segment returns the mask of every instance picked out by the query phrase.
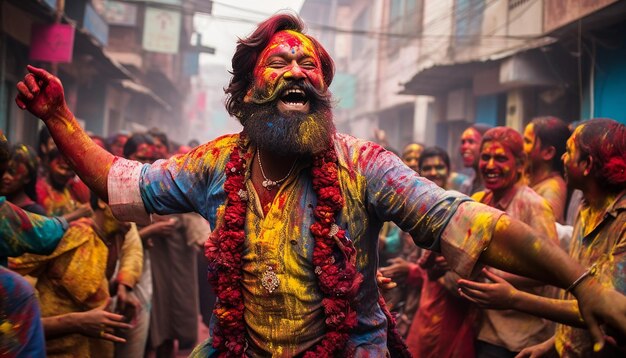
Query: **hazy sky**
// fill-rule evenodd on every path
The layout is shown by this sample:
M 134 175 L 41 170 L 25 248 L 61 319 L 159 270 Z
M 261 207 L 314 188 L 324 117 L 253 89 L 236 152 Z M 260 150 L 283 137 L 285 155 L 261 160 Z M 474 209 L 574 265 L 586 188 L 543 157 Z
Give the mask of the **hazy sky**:
M 280 10 L 288 9 L 298 13 L 305 0 L 222 0 L 213 2 L 213 16 L 197 15 L 194 22 L 195 30 L 202 34 L 202 43 L 206 46 L 214 47 L 216 51 L 214 55 L 201 55 L 201 63 L 223 64 L 228 68 L 236 45 L 237 38 L 249 35 L 254 29 L 257 23 Z

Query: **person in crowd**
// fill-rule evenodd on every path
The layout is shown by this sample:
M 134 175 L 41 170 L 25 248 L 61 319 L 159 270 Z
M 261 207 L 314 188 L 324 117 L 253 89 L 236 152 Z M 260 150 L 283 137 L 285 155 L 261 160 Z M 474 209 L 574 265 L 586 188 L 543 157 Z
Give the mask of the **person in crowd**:
M 25 211 L 7 201 L 5 197 L 0 197 L 0 326 L 2 330 L 0 337 L 0 352 L 2 356 L 13 357 L 37 357 L 45 355 L 46 348 L 41 313 L 34 288 L 20 275 L 5 268 L 7 264 L 7 257 L 14 257 L 27 253 L 47 255 L 53 252 L 69 227 L 68 223 L 91 214 L 88 210 L 78 211 L 59 217 L 50 218 Z M 99 311 L 91 311 L 75 318 L 66 315 L 62 318 L 64 322 L 71 321 L 76 323 L 76 327 L 84 327 L 93 322 L 101 329 L 121 320 L 122 316 L 114 315 L 108 317 L 106 313 Z M 9 162 L 8 142 L 0 130 L 0 175 L 7 169 Z M 103 338 L 108 339 L 114 338 L 107 333 Z M 106 318 L 106 321 L 96 319 L 99 317 Z
M 495 127 L 485 132 L 480 148 L 479 173 L 487 190 L 475 193 L 472 197 L 480 202 L 504 211 L 510 216 L 523 222 L 536 230 L 547 240 L 558 243 L 554 216 L 548 202 L 523 183 L 524 162 L 523 139 L 519 133 L 510 127 Z M 513 357 L 525 347 L 541 342 L 553 334 L 553 326 L 549 321 L 530 315 L 515 311 L 483 310 L 481 323 L 478 332 L 476 348 L 477 357 Z M 554 296 L 554 289 L 534 280 L 522 277 L 488 267 L 488 272 L 503 278 L 522 290 L 544 296 Z
M 119 157 L 123 157 L 124 147 L 129 137 L 128 133 L 120 132 L 108 138 L 107 142 L 107 146 L 112 154 Z
M 465 187 L 460 191 L 469 195 L 485 189 L 478 169 L 478 165 L 480 153 L 480 146 L 484 133 L 492 127 L 481 123 L 476 123 L 465 129 L 461 136 L 459 148 L 464 167 L 473 169 L 472 174 L 465 185 Z
M 125 338 L 126 342 L 122 344 L 116 344 L 115 349 L 115 356 L 120 358 L 125 357 L 143 357 L 147 344 L 153 293 L 151 263 L 150 259 L 149 250 L 153 244 L 152 238 L 159 232 L 163 232 L 167 233 L 171 228 L 163 223 L 157 223 L 145 226 L 135 226 L 134 222 L 132 225 L 138 229 L 137 235 L 142 243 L 142 254 L 141 273 L 138 281 L 133 287 L 132 293 L 137 298 L 139 308 L 136 310 L 132 328 L 124 332 L 120 332 L 121 336 Z M 150 164 L 153 160 L 153 142 L 150 136 L 143 134 L 135 134 L 125 139 L 125 144 L 123 150 L 124 157 Z M 122 290 L 127 291 L 123 287 Z
M 410 293 L 407 299 L 407 307 L 415 307 L 411 310 L 406 310 L 398 319 L 398 330 L 406 336 L 409 351 L 416 357 L 448 357 L 453 356 L 474 357 L 474 332 L 472 327 L 475 316 L 468 305 L 457 296 L 455 282 L 459 276 L 442 266 L 446 262 L 438 262 L 442 257 L 430 251 L 424 251 L 418 260 L 418 254 L 405 260 L 397 260 L 390 266 L 381 268 L 384 277 L 389 277 L 396 281 L 400 278 L 404 288 Z M 429 147 L 424 150 L 418 163 L 419 172 L 427 179 L 446 190 L 449 182 L 450 162 L 447 153 L 438 147 Z
M 404 232 L 393 222 L 385 222 L 379 234 L 379 259 L 385 266 L 381 268 L 382 275 L 391 279 L 398 286 L 381 291 L 388 309 L 398 317 L 397 324 L 398 331 L 404 338 L 408 330 L 412 318 L 417 308 L 420 292 L 404 284 L 408 273 L 403 269 L 407 262 L 416 262 L 420 255 L 421 251 L 414 243 L 410 235 Z M 403 148 L 402 159 L 406 165 L 417 170 L 420 157 L 424 149 L 423 145 L 416 143 L 410 143 Z
M 48 169 L 49 163 L 48 153 L 57 147 L 47 127 L 46 126 L 42 126 L 39 131 L 38 137 L 37 150 L 37 154 L 39 158 L 38 178 L 46 175 Z
M 408 167 L 412 169 L 416 172 L 418 172 L 418 165 L 420 157 L 424 149 L 423 145 L 419 143 L 408 143 L 402 151 L 402 158 L 405 163 Z
M 44 120 L 60 148 L 87 184 L 107 201 L 120 220 L 148 222 L 148 213 L 167 214 L 196 211 L 215 227 L 204 247 L 210 263 L 209 276 L 218 296 L 210 339 L 196 349 L 194 355 L 267 355 L 277 352 L 285 356 L 386 356 L 405 356 L 407 350 L 394 328 L 394 320 L 380 302 L 376 278 L 378 233 L 384 221 L 394 221 L 402 230 L 410 233 L 417 245 L 442 252 L 451 268 L 466 276 L 472 272 L 477 261 L 515 273 L 544 280 L 565 288 L 586 272 L 584 267 L 569 258 L 557 245 L 540 237 L 534 230 L 498 210 L 473 201 L 462 194 L 444 190 L 419 176 L 396 156 L 373 143 L 334 132 L 329 88 L 334 74 L 333 61 L 318 41 L 303 33 L 303 22 L 292 14 L 277 14 L 262 22 L 250 36 L 240 40 L 233 61 L 233 78 L 227 88 L 229 113 L 242 121 L 243 133 L 223 136 L 200 146 L 185 155 L 147 165 L 115 157 L 93 143 L 79 127 L 65 100 L 61 81 L 43 69 L 28 66 L 29 73 L 18 84 L 17 105 Z M 597 324 L 598 319 L 626 332 L 626 296 L 586 278 L 573 290 L 599 345 L 604 343 Z
M 154 160 L 165 159 L 169 158 L 170 154 L 170 148 L 169 141 L 166 134 L 160 131 L 156 128 L 153 128 L 147 133 L 152 137 L 153 141 L 153 150 Z
M 89 222 L 79 221 L 72 225 L 67 231 L 53 252 L 48 255 L 25 254 L 9 260 L 9 268 L 23 275 L 29 275 L 37 278 L 35 287 L 39 297 L 46 341 L 46 356 L 90 356 L 113 357 L 113 343 L 105 339 L 105 334 L 111 334 L 110 340 L 124 342 L 121 338 L 114 335 L 113 328 L 128 328 L 126 324 L 116 321 L 95 331 L 87 329 L 79 323 L 84 317 L 85 312 L 94 310 L 99 312 L 108 319 L 115 317 L 113 313 L 104 312 L 110 298 L 107 271 L 109 252 L 107 245 L 116 241 L 116 236 L 125 234 L 126 228 L 120 226 L 116 220 L 107 220 L 102 207 L 92 206 L 94 213 L 93 220 Z
M 27 211 L 41 215 L 45 215 L 45 211 L 37 202 L 36 184 L 37 180 L 37 157 L 33 149 L 23 144 L 15 144 L 12 148 L 7 170 L 4 173 L 0 187 L 0 195 L 6 196 L 9 201 Z
M 37 149 L 37 153 L 39 158 L 39 164 L 37 176 L 37 186 L 36 190 L 40 190 L 39 185 L 41 180 L 48 180 L 50 164 L 51 160 L 50 156 L 53 152 L 55 157 L 58 152 L 56 145 L 47 128 L 45 126 L 40 129 Z M 65 186 L 67 187 L 73 199 L 80 203 L 88 203 L 90 195 L 90 191 L 80 179 L 74 174 L 67 182 Z
M 565 152 L 565 144 L 571 133 L 566 123 L 555 117 L 539 117 L 534 119 L 524 128 L 524 152 L 526 156 L 526 175 L 530 186 L 534 191 L 547 200 L 551 207 L 557 222 L 563 223 L 567 198 L 567 189 L 563 174 L 562 156 Z
M 561 357 L 593 357 L 599 347 L 594 345 L 592 333 L 582 319 L 572 291 L 592 277 L 607 286 L 626 294 L 626 255 L 624 250 L 626 239 L 626 126 L 610 119 L 592 119 L 578 126 L 567 142 L 567 149 L 562 157 L 568 186 L 581 190 L 584 196 L 583 204 L 574 225 L 572 244 L 570 248 L 570 256 L 589 269 L 566 290 L 561 292 L 560 299 L 550 299 L 521 291 L 495 276 L 491 276 L 493 283 L 482 283 L 465 280 L 460 280 L 461 292 L 465 297 L 482 306 L 497 309 L 513 309 L 553 320 L 558 322 L 555 335 L 546 341 L 521 352 L 520 357 L 537 357 L 556 352 Z M 624 351 L 609 344 L 600 356 L 613 357 L 624 356 Z M 609 327 L 605 327 L 605 334 L 623 337 Z
M 80 204 L 70 190 L 70 182 L 76 175 L 63 155 L 56 149 L 56 148 L 48 152 L 47 156 L 49 160 L 49 168 L 45 176 L 38 179 L 36 186 L 37 203 L 44 208 L 46 215 L 62 215 L 78 209 Z
M 153 302 L 150 320 L 149 342 L 157 357 L 170 358 L 176 355 L 175 344 L 177 340 L 179 349 L 191 348 L 196 344 L 198 328 L 199 304 L 197 265 L 196 260 L 198 250 L 207 238 L 210 232 L 207 222 L 200 216 L 194 214 L 153 215 L 153 222 L 173 223 L 172 229 L 165 232 L 158 232 L 152 239 L 153 245 L 150 250 L 152 270 L 153 296 Z M 153 130 L 149 133 L 154 140 L 153 155 L 155 160 L 169 158 L 169 142 L 165 133 Z
M 421 287 L 421 295 L 416 314 L 412 317 L 406 341 L 410 352 L 416 357 L 474 357 L 474 348 L 476 312 L 468 302 L 460 298 L 457 292 L 456 282 L 459 278 L 458 274 L 446 268 L 445 261 L 441 255 L 431 251 L 424 251 L 419 260 L 406 263 L 407 275 L 406 285 L 411 285 L 413 290 Z M 450 160 L 446 151 L 438 147 L 427 147 L 422 154 L 419 163 L 419 172 L 426 178 L 444 189 L 448 189 L 450 171 Z

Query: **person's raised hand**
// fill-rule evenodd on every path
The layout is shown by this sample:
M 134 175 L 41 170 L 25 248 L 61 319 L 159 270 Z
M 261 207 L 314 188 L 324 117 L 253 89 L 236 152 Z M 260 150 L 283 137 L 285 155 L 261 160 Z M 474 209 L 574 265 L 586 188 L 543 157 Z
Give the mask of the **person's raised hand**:
M 487 283 L 479 282 L 463 279 L 458 280 L 459 294 L 464 298 L 476 304 L 481 308 L 496 309 L 508 309 L 512 307 L 514 297 L 517 291 L 512 285 L 502 278 L 484 268 L 482 272 L 492 283 Z
M 19 108 L 30 111 L 32 114 L 45 121 L 55 114 L 63 111 L 66 107 L 63 87 L 60 80 L 56 77 L 43 69 L 28 65 L 27 69 L 29 73 L 25 75 L 24 79 L 18 82 L 16 87 L 18 91 L 15 101 Z

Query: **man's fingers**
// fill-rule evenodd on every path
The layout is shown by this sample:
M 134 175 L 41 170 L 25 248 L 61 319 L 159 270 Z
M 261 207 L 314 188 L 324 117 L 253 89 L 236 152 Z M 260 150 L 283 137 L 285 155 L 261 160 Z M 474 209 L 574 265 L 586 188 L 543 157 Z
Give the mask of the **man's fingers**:
M 593 348 L 595 353 L 601 351 L 604 346 L 604 335 L 601 330 L 595 318 L 591 313 L 584 318 L 586 323 L 587 323 L 587 327 L 592 337 L 594 344 Z
M 18 91 L 18 96 L 22 96 L 25 100 L 32 100 L 34 97 L 33 93 L 30 90 L 26 84 L 22 81 L 21 81 L 17 83 L 16 87 Z
M 33 94 L 37 94 L 39 92 L 40 88 L 38 84 L 38 82 L 33 74 L 30 73 L 25 76 L 23 83 L 24 82 L 28 88 Z
M 125 316 L 114 313 L 106 311 L 105 312 L 105 317 L 110 320 L 117 321 L 122 321 L 124 317 Z
M 53 78 L 53 75 L 46 71 L 46 70 L 29 65 L 27 65 L 27 70 L 36 77 L 40 80 L 41 80 L 45 81 L 43 82 L 44 84 Z
M 470 296 L 465 293 L 463 289 L 460 288 L 457 290 L 459 295 L 463 298 L 475 304 L 479 304 L 477 300 L 473 297 Z
M 122 322 L 114 320 L 107 320 L 105 323 L 107 326 L 116 328 L 125 329 L 129 329 L 132 327 L 131 325 L 124 322 Z
M 104 332 L 101 336 L 102 339 L 107 340 L 114 342 L 121 343 L 126 343 L 126 340 L 122 338 L 109 333 Z
M 488 279 L 494 282 L 506 282 L 506 280 L 499 276 L 491 272 L 485 268 L 483 268 L 482 272 Z
M 471 289 L 469 288 L 460 288 L 465 294 L 479 300 L 484 300 L 488 297 L 487 296 L 483 291 Z
M 18 94 L 18 95 L 15 100 L 15 101 L 17 105 L 20 109 L 25 110 L 26 108 L 26 106 L 24 102 L 20 97 L 22 96 Z
M 457 282 L 458 285 L 463 288 L 467 288 L 477 290 L 484 290 L 489 284 L 468 280 L 463 279 L 459 279 Z

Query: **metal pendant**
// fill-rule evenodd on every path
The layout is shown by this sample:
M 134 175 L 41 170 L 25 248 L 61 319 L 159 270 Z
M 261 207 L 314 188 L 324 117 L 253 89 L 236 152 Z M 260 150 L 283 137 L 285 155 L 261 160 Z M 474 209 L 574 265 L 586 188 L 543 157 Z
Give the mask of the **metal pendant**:
M 278 277 L 277 275 L 271 266 L 267 266 L 267 269 L 263 272 L 262 276 L 261 281 L 262 286 L 270 293 L 274 293 L 272 292 L 278 287 L 280 282 Z
M 262 183 L 262 186 L 268 190 L 272 190 L 278 183 L 269 179 L 264 179 Z

